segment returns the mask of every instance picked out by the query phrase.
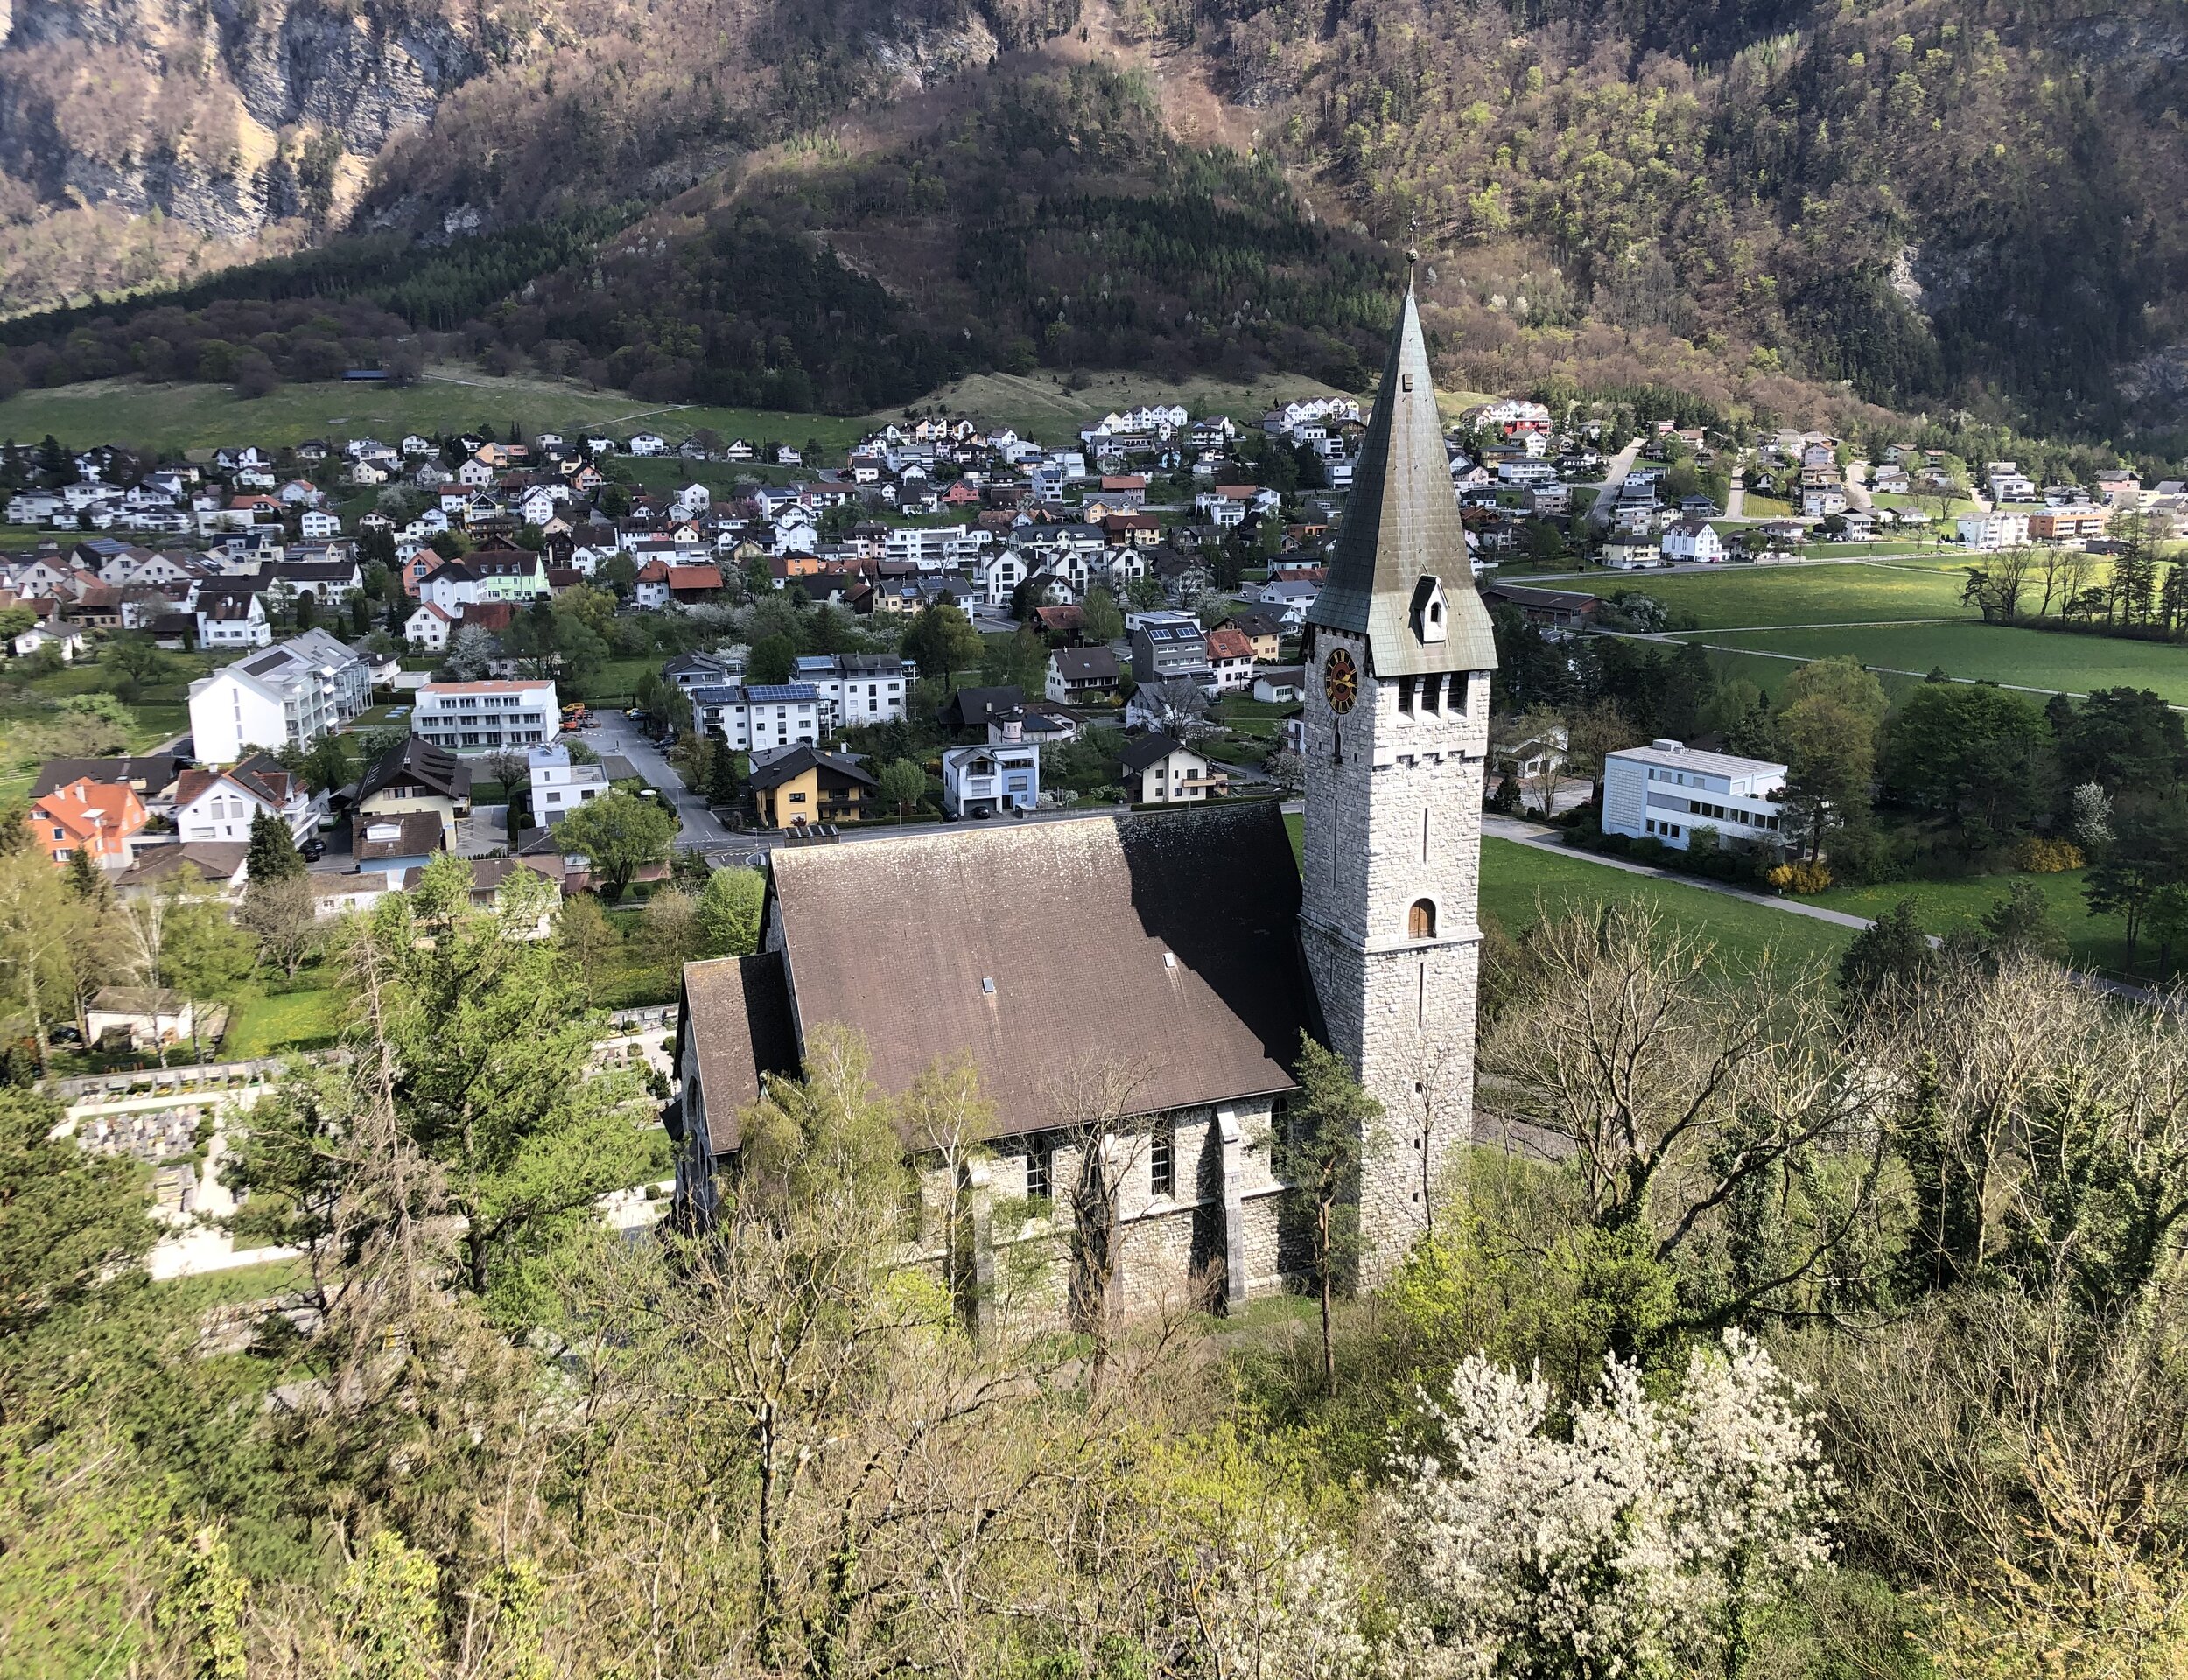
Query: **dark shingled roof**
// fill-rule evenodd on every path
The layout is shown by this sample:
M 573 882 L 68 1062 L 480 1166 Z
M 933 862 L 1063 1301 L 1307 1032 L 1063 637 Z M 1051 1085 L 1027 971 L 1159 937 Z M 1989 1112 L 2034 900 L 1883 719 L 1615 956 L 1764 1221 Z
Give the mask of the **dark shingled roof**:
M 1491 669 L 1497 664 L 1489 617 L 1478 598 L 1452 486 L 1423 332 L 1410 284 L 1391 342 L 1384 375 L 1355 469 L 1350 499 L 1329 565 L 1328 579 L 1308 614 L 1309 623 L 1366 635 L 1377 676 Z M 1447 640 L 1424 642 L 1413 624 L 1421 578 L 1433 573 L 1442 584 L 1448 611 Z
M 711 1151 L 719 1155 L 735 1150 L 740 1140 L 740 1110 L 760 1096 L 761 1074 L 797 1072 L 799 1060 L 781 954 L 768 951 L 754 956 L 695 962 L 685 965 L 679 1034 L 692 1046 L 705 1096 Z
M 1294 929 L 1301 900 L 1298 872 L 1279 808 L 1259 803 L 1181 813 L 1092 818 L 972 832 L 907 836 L 775 852 L 772 925 L 779 926 L 801 1032 L 833 1022 L 864 1033 L 881 1088 L 902 1092 L 935 1058 L 969 1049 L 1006 1134 L 1054 1126 L 1056 1086 L 1090 1063 L 1126 1068 L 1137 1081 L 1133 1106 L 1149 1113 L 1290 1088 L 1289 1062 L 1311 1018 Z M 740 970 L 734 983 L 714 978 L 722 964 L 687 967 L 686 995 L 716 1149 L 724 1135 L 719 1088 L 745 1101 L 758 1088 L 752 1059 L 766 1025 L 750 1013 L 767 977 Z
M 1153 732 L 1129 741 L 1122 751 L 1120 757 L 1123 766 L 1127 773 L 1139 773 L 1175 752 L 1184 749 L 1182 742 L 1158 732 Z
M 413 734 L 382 755 L 357 786 L 356 801 L 361 804 L 390 785 L 416 785 L 458 802 L 469 798 L 472 779 L 471 768 L 449 751 Z

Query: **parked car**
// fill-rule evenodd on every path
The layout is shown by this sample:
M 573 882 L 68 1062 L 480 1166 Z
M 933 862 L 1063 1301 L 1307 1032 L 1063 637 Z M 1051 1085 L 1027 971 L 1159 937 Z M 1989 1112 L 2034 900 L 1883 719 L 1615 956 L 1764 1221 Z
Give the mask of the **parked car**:
M 298 848 L 300 855 L 308 862 L 316 862 L 324 858 L 326 849 L 324 842 L 315 836 L 306 839 Z

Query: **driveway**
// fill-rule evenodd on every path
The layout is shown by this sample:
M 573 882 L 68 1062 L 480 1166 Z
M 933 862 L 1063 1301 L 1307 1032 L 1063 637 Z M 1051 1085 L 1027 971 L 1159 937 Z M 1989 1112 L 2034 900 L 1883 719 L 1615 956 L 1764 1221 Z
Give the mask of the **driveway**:
M 708 851 L 750 849 L 746 836 L 736 836 L 708 810 L 704 800 L 684 788 L 681 779 L 657 748 L 620 712 L 604 712 L 600 728 L 583 732 L 576 737 L 603 754 L 623 756 L 674 809 L 683 823 L 675 843 L 680 849 Z
M 1600 531 L 1608 528 L 1622 486 L 1642 448 L 1643 440 L 1636 437 L 1610 461 L 1606 476 L 1588 515 L 1590 526 Z

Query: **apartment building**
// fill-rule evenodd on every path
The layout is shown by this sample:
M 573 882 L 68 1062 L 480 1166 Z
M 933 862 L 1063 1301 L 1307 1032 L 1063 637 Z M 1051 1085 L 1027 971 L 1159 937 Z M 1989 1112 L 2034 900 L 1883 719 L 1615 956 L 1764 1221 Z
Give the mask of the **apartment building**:
M 537 746 L 555 741 L 561 722 L 557 689 L 551 681 L 526 679 L 430 683 L 417 690 L 411 721 L 413 733 L 432 745 L 459 754 Z

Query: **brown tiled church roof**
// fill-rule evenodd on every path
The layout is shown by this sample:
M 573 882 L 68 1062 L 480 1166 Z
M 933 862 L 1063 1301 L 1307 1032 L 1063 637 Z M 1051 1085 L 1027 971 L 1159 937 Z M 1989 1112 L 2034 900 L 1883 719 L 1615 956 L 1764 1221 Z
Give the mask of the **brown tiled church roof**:
M 775 852 L 770 926 L 780 929 L 783 958 L 694 963 L 685 970 L 685 1003 L 715 1151 L 734 1146 L 733 1121 L 724 1109 L 751 1099 L 793 998 L 800 1031 L 838 1023 L 863 1032 L 882 1088 L 902 1092 L 934 1059 L 970 1050 L 1003 1133 L 1037 1131 L 1059 1123 L 1055 1093 L 1075 1074 L 1097 1064 L 1131 1074 L 1133 1110 L 1152 1113 L 1284 1090 L 1310 1004 L 1294 934 L 1301 886 L 1288 836 L 1276 805 L 1258 804 L 905 836 Z

